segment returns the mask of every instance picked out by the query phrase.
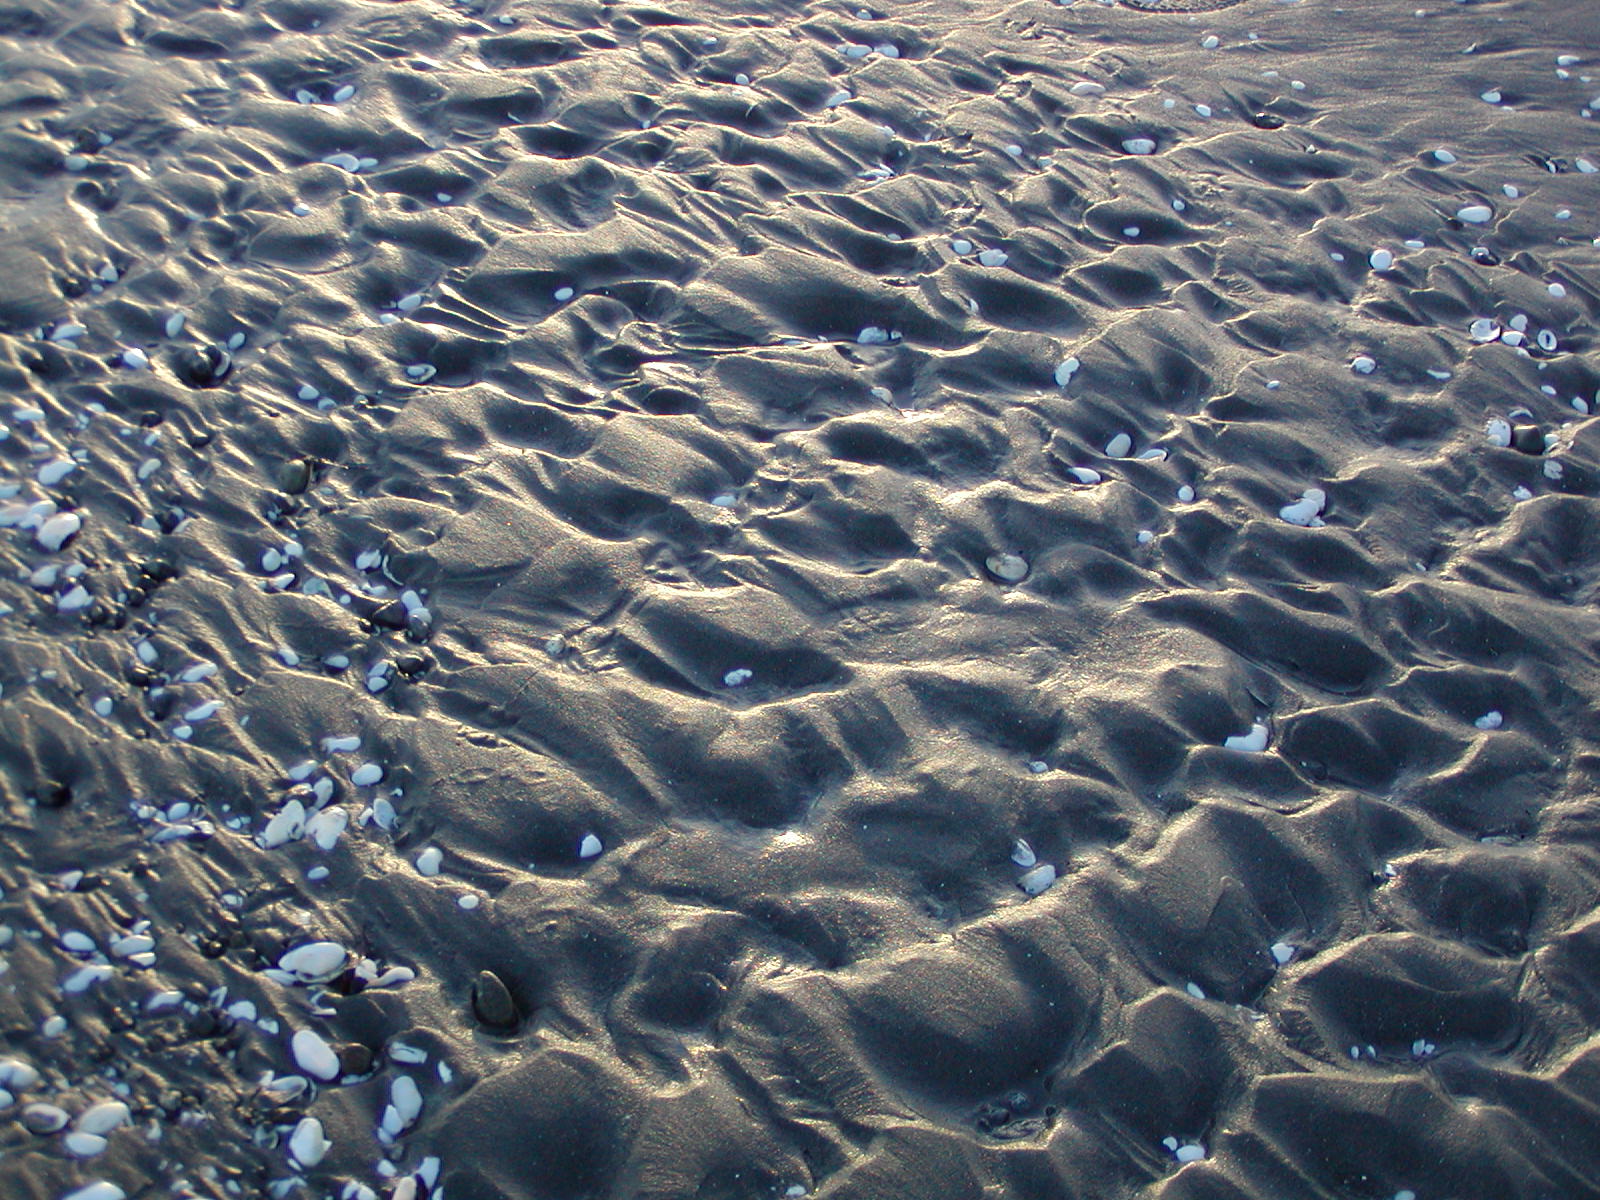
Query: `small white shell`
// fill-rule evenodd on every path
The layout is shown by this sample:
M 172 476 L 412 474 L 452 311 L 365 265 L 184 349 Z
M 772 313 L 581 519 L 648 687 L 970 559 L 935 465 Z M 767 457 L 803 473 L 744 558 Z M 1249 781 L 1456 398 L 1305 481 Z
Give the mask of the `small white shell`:
M 1022 874 L 1017 883 L 1029 896 L 1037 896 L 1051 887 L 1057 881 L 1057 872 L 1055 867 L 1047 862 L 1036 866 Z

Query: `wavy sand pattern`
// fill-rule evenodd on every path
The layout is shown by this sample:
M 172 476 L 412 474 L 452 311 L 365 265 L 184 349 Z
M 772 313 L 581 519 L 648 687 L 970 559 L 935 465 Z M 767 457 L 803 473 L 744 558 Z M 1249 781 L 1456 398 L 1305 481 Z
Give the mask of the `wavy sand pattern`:
M 1529 0 L 1213 4 L 594 2 L 28 0 L 1 8 L 0 794 L 7 824 L 0 856 L 0 1194 L 25 1200 L 256 1196 L 479 1200 L 1282 1198 L 1600 1197 L 1600 896 L 1597 362 L 1600 56 L 1590 7 Z

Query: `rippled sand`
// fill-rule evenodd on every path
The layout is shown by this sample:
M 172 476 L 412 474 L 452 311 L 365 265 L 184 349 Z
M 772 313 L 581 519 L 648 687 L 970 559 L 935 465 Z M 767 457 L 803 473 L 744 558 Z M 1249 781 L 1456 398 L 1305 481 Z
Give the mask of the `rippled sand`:
M 895 1200 L 1600 1197 L 1600 873 L 1596 311 L 1600 309 L 1600 21 L 1587 3 L 1420 0 L 846 4 L 265 1 L 226 6 L 31 0 L 0 9 L 0 748 L 0 1194 L 25 1200 L 251 1196 L 480 1200 Z

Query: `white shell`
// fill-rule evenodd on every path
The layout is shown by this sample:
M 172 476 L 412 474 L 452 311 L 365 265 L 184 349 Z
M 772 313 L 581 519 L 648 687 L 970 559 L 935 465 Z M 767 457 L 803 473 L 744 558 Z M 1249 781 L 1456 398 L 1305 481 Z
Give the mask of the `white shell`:
M 343 969 L 348 959 L 348 953 L 344 947 L 332 941 L 316 941 L 299 946 L 283 954 L 278 961 L 279 968 L 299 977 L 308 982 L 321 982 L 332 978 Z
M 332 1143 L 325 1137 L 321 1123 L 316 1117 L 305 1117 L 299 1121 L 289 1139 L 289 1153 L 299 1165 L 309 1168 L 321 1163 Z
M 109 1182 L 101 1180 L 96 1181 L 63 1196 L 60 1200 L 126 1200 L 126 1193 L 118 1186 Z
M 312 1030 L 300 1030 L 295 1033 L 291 1041 L 291 1051 L 295 1062 L 301 1070 L 318 1079 L 325 1081 L 333 1080 L 338 1076 L 340 1069 L 337 1056 L 325 1040 Z
M 1301 499 L 1280 509 L 1280 517 L 1287 522 L 1304 527 L 1319 527 L 1322 523 L 1319 517 L 1326 504 L 1326 493 L 1320 488 L 1310 488 L 1303 493 Z
M 1037 896 L 1051 887 L 1057 881 L 1057 870 L 1052 864 L 1044 863 L 1036 866 L 1024 873 L 1018 880 L 1019 885 L 1029 896 Z
M 102 1136 L 111 1132 L 128 1122 L 131 1113 L 128 1105 L 120 1101 L 107 1100 L 93 1105 L 80 1114 L 74 1123 L 75 1129 L 84 1133 Z
M 985 566 L 996 578 L 1009 583 L 1019 582 L 1027 576 L 1029 568 L 1026 560 L 1016 554 L 998 554 L 987 557 Z
M 1260 752 L 1266 750 L 1269 740 L 1269 730 L 1265 724 L 1258 722 L 1253 724 L 1248 734 L 1230 736 L 1224 740 L 1224 748 L 1249 752 Z

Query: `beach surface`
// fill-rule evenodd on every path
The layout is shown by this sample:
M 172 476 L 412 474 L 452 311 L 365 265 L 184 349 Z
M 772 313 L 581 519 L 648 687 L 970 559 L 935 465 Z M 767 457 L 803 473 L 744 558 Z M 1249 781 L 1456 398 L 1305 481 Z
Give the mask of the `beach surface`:
M 7 1200 L 273 1197 L 351 1200 L 1577 1200 L 1600 1196 L 1600 423 L 1600 10 L 1577 0 L 907 2 L 440 0 L 12 0 L 0 12 L 0 1186 Z

